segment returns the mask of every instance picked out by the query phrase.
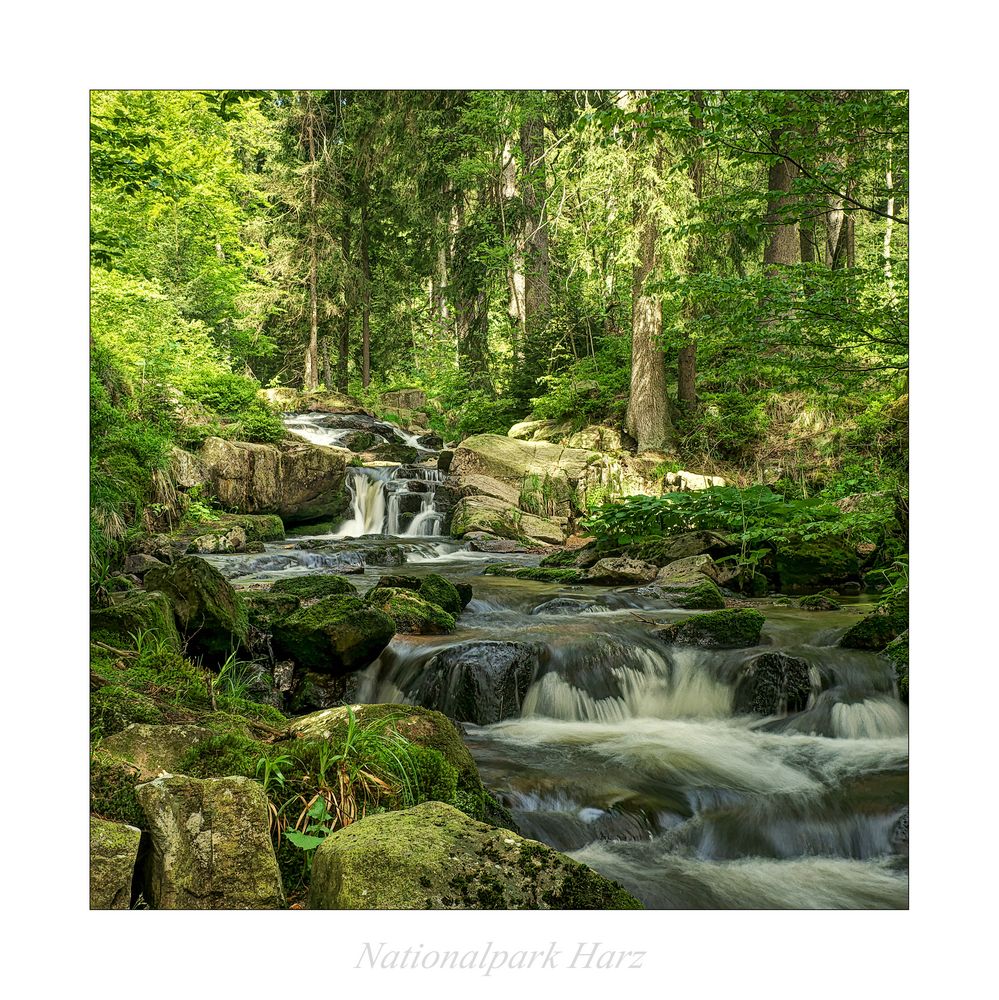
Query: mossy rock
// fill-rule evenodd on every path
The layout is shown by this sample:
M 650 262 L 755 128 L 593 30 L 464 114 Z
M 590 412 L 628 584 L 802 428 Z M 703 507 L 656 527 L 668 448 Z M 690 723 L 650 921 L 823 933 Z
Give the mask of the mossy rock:
M 421 585 L 422 581 L 419 577 L 397 574 L 388 574 L 380 577 L 373 589 L 380 588 L 398 588 L 418 591 Z
M 286 906 L 279 870 L 269 830 L 269 804 L 261 784 L 246 777 L 226 777 L 202 780 L 177 774 L 141 784 L 135 792 L 145 814 L 152 842 L 144 892 L 155 909 L 282 909 Z
M 90 821 L 90 910 L 130 909 L 133 876 L 142 832 L 136 827 L 91 816 Z
M 307 524 L 300 524 L 286 528 L 285 537 L 290 539 L 299 537 L 316 536 L 325 536 L 334 534 L 344 521 L 341 516 L 334 519 L 327 519 Z
M 271 754 L 271 747 L 255 739 L 247 733 L 233 729 L 226 732 L 206 732 L 194 740 L 188 741 L 185 746 L 176 746 L 179 753 L 175 766 L 176 772 L 198 778 L 212 778 L 238 775 L 251 778 L 256 778 L 259 761 Z
M 824 538 L 791 544 L 775 555 L 775 567 L 781 589 L 788 592 L 800 591 L 860 578 L 860 562 L 854 548 L 842 540 L 831 538 Z
M 909 683 L 909 633 L 907 629 L 890 642 L 883 651 L 883 655 L 889 659 L 893 666 L 900 696 L 903 702 L 908 703 Z
M 641 904 L 617 884 L 548 847 L 509 831 L 477 822 L 458 809 L 440 802 L 427 802 L 410 809 L 370 816 L 330 835 L 315 852 L 309 899 L 309 909 L 641 909 Z
M 301 608 L 274 626 L 273 639 L 277 654 L 293 659 L 297 665 L 323 674 L 340 675 L 363 669 L 376 659 L 395 634 L 396 626 L 392 618 L 377 607 L 354 596 L 341 595 L 323 598 L 306 608 Z
M 887 596 L 874 611 L 849 628 L 840 640 L 840 645 L 844 647 L 876 651 L 882 650 L 908 629 L 908 588 L 906 587 Z
M 147 588 L 163 591 L 171 602 L 179 626 L 188 639 L 188 649 L 210 661 L 224 660 L 232 651 L 246 642 L 248 631 L 248 613 L 243 599 L 214 566 L 196 556 L 185 556 L 169 566 L 148 571 L 145 580 Z
M 92 750 L 90 756 L 90 811 L 103 818 L 123 823 L 147 830 L 144 814 L 135 795 L 135 789 L 140 779 L 140 768 L 98 747 Z
M 424 600 L 441 608 L 450 615 L 459 615 L 468 601 L 462 602 L 462 598 L 457 589 L 451 582 L 438 574 L 431 573 L 424 578 L 417 592 Z
M 543 568 L 569 568 L 576 567 L 576 561 L 579 554 L 578 550 L 561 549 L 544 556 L 540 562 L 539 566 Z
M 687 610 L 706 610 L 723 609 L 725 605 L 724 597 L 714 582 L 702 576 L 699 580 L 693 581 L 688 584 L 672 583 L 667 584 L 659 583 L 654 584 L 655 590 L 675 608 Z
M 448 634 L 454 631 L 456 624 L 453 616 L 437 605 L 423 599 L 419 594 L 407 589 L 395 588 L 375 588 L 367 594 L 365 600 L 371 608 L 376 608 L 390 617 L 395 624 L 395 630 L 403 634 L 432 635 Z
M 830 611 L 841 610 L 842 604 L 829 594 L 823 593 L 803 597 L 799 600 L 798 605 L 802 610 L 817 611 Z
M 102 741 L 101 749 L 139 768 L 141 781 L 149 780 L 163 772 L 182 773 L 184 760 L 190 750 L 213 736 L 212 730 L 198 725 L 178 724 L 155 725 L 136 723 Z
M 91 693 L 90 702 L 90 724 L 92 737 L 107 737 L 126 729 L 131 723 L 159 723 L 163 721 L 163 714 L 154 701 L 148 696 L 119 685 L 108 684 Z
M 532 580 L 540 582 L 571 583 L 585 582 L 583 572 L 578 569 L 567 568 L 533 567 L 524 567 L 517 564 L 509 564 L 499 563 L 487 566 L 483 571 L 483 575 L 493 575 L 513 577 L 519 579 Z
M 301 603 L 298 597 L 292 594 L 276 593 L 269 591 L 244 591 L 242 595 L 248 610 L 249 621 L 252 626 L 266 633 L 270 633 L 276 623 L 287 617 L 299 609 Z
M 135 648 L 134 636 L 141 633 L 150 633 L 160 640 L 166 641 L 171 649 L 180 652 L 181 640 L 175 621 L 172 606 L 166 595 L 154 592 L 156 588 L 150 585 L 148 591 L 131 593 L 108 607 L 91 610 L 90 624 L 92 640 L 104 643 L 117 649 L 129 650 Z M 150 570 L 147 576 L 156 570 Z
M 344 577 L 334 574 L 311 574 L 305 576 L 289 577 L 276 580 L 268 592 L 273 595 L 290 595 L 305 600 L 342 595 L 356 595 L 356 589 L 352 583 Z
M 727 609 L 693 616 L 683 621 L 657 629 L 655 635 L 669 644 L 699 646 L 705 648 L 743 648 L 758 645 L 765 620 L 764 614 L 752 609 Z

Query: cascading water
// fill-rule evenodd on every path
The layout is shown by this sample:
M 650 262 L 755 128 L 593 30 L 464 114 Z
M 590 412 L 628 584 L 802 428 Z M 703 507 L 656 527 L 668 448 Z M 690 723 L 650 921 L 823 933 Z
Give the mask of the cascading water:
M 333 535 L 334 538 L 346 538 L 383 533 L 386 511 L 385 494 L 386 470 L 361 467 L 348 470 L 347 486 L 352 499 L 352 515 Z

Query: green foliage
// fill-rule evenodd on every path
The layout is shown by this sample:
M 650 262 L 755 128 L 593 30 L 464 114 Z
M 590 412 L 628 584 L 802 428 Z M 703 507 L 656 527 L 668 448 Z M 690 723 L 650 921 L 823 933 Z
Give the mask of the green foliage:
M 598 419 L 622 420 L 626 407 L 629 387 L 630 343 L 627 337 L 605 337 L 598 352 L 592 356 L 581 358 L 558 373 L 542 376 L 538 383 L 546 388 L 544 394 L 531 400 L 534 418 L 556 420 L 571 419 L 580 426 Z

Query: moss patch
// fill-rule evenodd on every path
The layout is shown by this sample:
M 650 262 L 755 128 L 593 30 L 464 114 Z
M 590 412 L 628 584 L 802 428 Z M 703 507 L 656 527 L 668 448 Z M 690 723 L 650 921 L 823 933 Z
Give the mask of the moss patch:
M 574 583 L 583 581 L 584 574 L 581 570 L 569 568 L 533 567 L 522 567 L 517 564 L 503 563 L 488 565 L 483 571 L 483 575 L 496 575 L 543 582 Z
M 424 578 L 418 590 L 418 595 L 429 603 L 436 605 L 452 616 L 460 614 L 464 606 L 460 595 L 455 586 L 442 576 L 431 573 Z
M 740 648 L 758 645 L 765 617 L 762 613 L 752 609 L 727 609 L 693 616 L 682 622 L 672 624 L 656 630 L 657 637 L 670 644 L 699 646 L 705 648 Z
M 135 794 L 135 788 L 139 780 L 139 768 L 98 748 L 91 751 L 90 760 L 90 811 L 103 818 L 124 823 L 143 829 L 149 828 Z
M 151 592 L 135 592 L 108 607 L 92 610 L 90 624 L 92 639 L 119 649 L 130 649 L 134 647 L 134 636 L 148 633 L 167 643 L 172 650 L 179 651 L 181 647 L 181 640 L 175 623 L 173 611 L 170 603 L 164 594 Z
M 305 600 L 356 593 L 356 589 L 350 581 L 342 576 L 334 574 L 312 574 L 304 576 L 283 578 L 274 582 L 269 591 L 272 595 L 289 595 Z
M 133 723 L 144 723 L 155 724 L 163 721 L 163 714 L 151 698 L 120 685 L 109 684 L 90 694 L 90 724 L 92 737 L 105 737 L 121 731 Z
M 455 618 L 439 606 L 424 599 L 417 593 L 406 589 L 388 588 L 376 588 L 369 592 L 365 599 L 368 604 L 389 616 L 395 624 L 395 630 L 406 634 L 429 635 L 447 634 L 455 630 Z
M 887 596 L 872 613 L 850 627 L 840 640 L 840 645 L 844 647 L 876 651 L 885 649 L 887 645 L 908 630 L 908 588 L 904 588 Z

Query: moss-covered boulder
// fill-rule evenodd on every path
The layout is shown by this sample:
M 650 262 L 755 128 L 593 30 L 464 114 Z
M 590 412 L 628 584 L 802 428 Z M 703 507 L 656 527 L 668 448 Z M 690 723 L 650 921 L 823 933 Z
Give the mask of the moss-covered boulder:
M 767 652 L 755 656 L 746 663 L 740 672 L 736 683 L 734 700 L 736 711 L 764 715 L 775 715 L 801 711 L 806 708 L 812 691 L 809 665 L 805 660 L 789 656 L 780 652 Z
M 146 584 L 150 588 L 145 592 L 131 592 L 110 606 L 98 609 L 92 609 L 90 623 L 92 639 L 119 649 L 133 649 L 135 645 L 134 635 L 149 633 L 159 640 L 167 642 L 172 650 L 179 651 L 181 647 L 181 639 L 178 632 L 171 603 L 163 593 L 152 592 L 157 589 L 151 584 Z M 164 565 L 161 570 L 169 569 Z
M 667 601 L 674 607 L 685 609 L 709 610 L 725 608 L 724 599 L 713 578 L 716 568 L 713 560 L 708 555 L 698 555 L 673 561 L 659 571 L 653 586 L 648 589 L 651 594 Z
M 139 781 L 146 781 L 158 776 L 163 772 L 176 773 L 181 770 L 181 763 L 192 747 L 212 737 L 212 730 L 202 726 L 185 724 L 166 724 L 156 725 L 136 723 L 102 741 L 101 749 L 136 766 L 139 770 Z
M 908 704 L 909 682 L 909 635 L 908 628 L 889 643 L 883 651 L 883 655 L 889 659 L 893 665 L 900 698 Z
M 377 607 L 354 596 L 341 595 L 323 598 L 308 607 L 301 608 L 274 626 L 273 639 L 276 652 L 293 660 L 301 667 L 328 675 L 341 675 L 362 669 L 375 660 L 395 634 L 396 626 L 392 618 Z
M 439 574 L 432 573 L 424 577 L 417 592 L 420 597 L 429 602 L 438 606 L 451 615 L 459 615 L 469 601 L 464 600 L 455 585 Z
M 270 593 L 276 595 L 292 595 L 303 600 L 315 599 L 346 594 L 351 595 L 356 594 L 356 589 L 352 583 L 344 577 L 336 574 L 311 574 L 303 576 L 281 578 L 270 587 Z
M 216 568 L 197 556 L 185 556 L 166 568 L 150 570 L 145 579 L 147 588 L 162 591 L 171 602 L 178 625 L 187 638 L 189 650 L 211 661 L 223 660 L 247 640 L 248 612 L 242 598 Z
M 849 628 L 840 640 L 840 645 L 844 647 L 876 651 L 882 650 L 908 629 L 908 588 L 904 588 L 890 594 L 876 607 L 874 611 Z
M 371 816 L 329 836 L 317 850 L 313 866 L 309 900 L 310 909 L 641 909 L 641 904 L 618 885 L 548 847 L 508 831 L 477 822 L 459 810 L 439 802 L 427 802 L 411 809 Z
M 142 832 L 135 827 L 90 816 L 90 910 L 130 909 L 133 876 Z
M 264 591 L 243 591 L 242 596 L 247 606 L 250 624 L 257 629 L 266 633 L 272 632 L 274 625 L 299 609 L 301 600 L 293 594 Z
M 505 576 L 541 582 L 564 583 L 574 583 L 589 582 L 584 580 L 584 575 L 581 570 L 567 567 L 525 567 L 515 563 L 500 563 L 487 566 L 483 571 L 483 575 Z
M 626 556 L 599 559 L 585 574 L 584 579 L 585 583 L 614 586 L 640 585 L 649 583 L 657 577 L 657 567 L 652 564 Z
M 135 790 L 140 780 L 140 768 L 98 747 L 90 752 L 90 811 L 100 817 L 145 829 L 145 819 L 136 797 Z
M 656 630 L 655 635 L 668 644 L 697 646 L 705 648 L 743 648 L 758 645 L 766 616 L 754 609 L 727 609 L 692 616 L 681 622 L 671 624 Z
M 775 569 L 781 589 L 790 593 L 819 588 L 848 581 L 859 581 L 861 573 L 860 561 L 854 547 L 844 541 L 834 538 L 821 538 L 787 545 L 775 556 Z
M 395 630 L 403 634 L 432 635 L 447 634 L 454 631 L 456 624 L 453 616 L 439 606 L 424 599 L 416 592 L 407 589 L 395 588 L 375 588 L 367 594 L 365 600 L 371 608 L 375 608 L 387 615 L 395 624 Z
M 91 693 L 90 702 L 90 725 L 92 737 L 107 737 L 126 729 L 131 723 L 158 723 L 163 721 L 162 712 L 152 698 L 126 687 L 114 684 L 108 684 Z
M 287 729 L 302 739 L 323 740 L 337 744 L 342 743 L 347 733 L 349 712 L 353 712 L 356 722 L 361 725 L 384 725 L 387 731 L 396 732 L 415 745 L 437 750 L 457 773 L 455 804 L 474 817 L 491 822 L 503 814 L 483 787 L 476 765 L 455 724 L 440 712 L 410 705 L 388 704 L 373 704 L 334 707 L 289 720 Z M 509 813 L 501 821 L 509 823 Z
M 146 878 L 147 898 L 155 909 L 277 909 L 285 906 L 280 874 L 269 830 L 268 800 L 260 784 L 246 777 L 228 777 L 203 780 L 180 775 L 158 779 L 139 785 L 135 793 L 146 816 L 152 839 L 152 850 Z
M 633 557 L 662 567 L 674 561 L 701 555 L 707 555 L 718 558 L 738 551 L 739 545 L 728 537 L 713 531 L 699 530 L 686 532 L 655 539 L 650 539 L 628 546 L 628 553 Z
M 187 546 L 187 553 L 202 554 L 233 553 L 245 551 L 248 540 L 244 529 L 238 525 L 225 528 L 217 528 L 205 531 L 192 539 Z
M 840 610 L 842 607 L 841 603 L 831 594 L 827 592 L 817 594 L 804 596 L 799 600 L 798 605 L 802 610 L 817 611 L 831 611 Z

